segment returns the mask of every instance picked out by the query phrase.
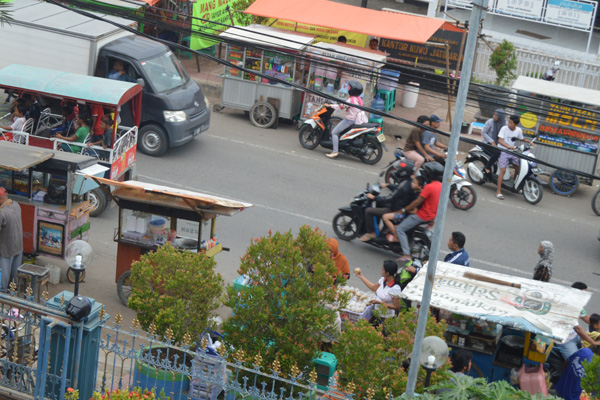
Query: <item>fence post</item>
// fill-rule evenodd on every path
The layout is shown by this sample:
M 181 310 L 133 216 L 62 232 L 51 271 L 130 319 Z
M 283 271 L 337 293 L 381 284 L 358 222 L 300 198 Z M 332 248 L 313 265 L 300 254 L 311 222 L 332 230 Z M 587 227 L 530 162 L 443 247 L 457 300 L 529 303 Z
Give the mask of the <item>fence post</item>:
M 80 399 L 90 399 L 96 386 L 95 382 L 98 365 L 101 324 L 109 317 L 100 311 L 104 306 L 90 297 L 91 311 L 88 317 L 81 322 L 74 322 L 69 336 L 52 332 L 50 347 L 50 373 L 59 374 L 60 370 L 66 371 L 66 377 L 72 387 L 79 390 Z M 48 301 L 48 307 L 63 311 L 69 301 L 73 296 L 73 292 L 63 291 Z M 61 306 L 61 299 L 64 295 L 64 306 Z M 66 361 L 66 366 L 63 362 L 63 356 Z

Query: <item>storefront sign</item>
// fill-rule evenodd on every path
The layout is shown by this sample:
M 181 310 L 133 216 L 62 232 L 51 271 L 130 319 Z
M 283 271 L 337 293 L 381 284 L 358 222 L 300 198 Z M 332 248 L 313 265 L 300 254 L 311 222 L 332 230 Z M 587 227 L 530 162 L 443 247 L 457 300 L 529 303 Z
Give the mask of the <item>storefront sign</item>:
M 600 139 L 600 127 L 597 126 L 597 113 L 591 111 L 569 106 L 549 103 L 547 115 L 541 118 L 538 128 L 538 135 L 540 142 L 560 147 L 596 154 L 598 153 L 598 147 Z
M 193 10 L 193 17 L 203 19 L 195 21 L 192 25 L 192 30 L 207 35 L 217 35 L 226 28 L 221 24 L 231 25 L 231 20 L 229 12 L 227 10 L 227 6 L 234 2 L 234 0 L 198 0 L 194 3 Z M 214 45 L 216 42 L 199 35 L 192 34 L 191 37 L 190 49 L 195 50 L 202 49 Z M 237 24 L 236 13 L 232 12 L 235 24 Z
M 580 312 L 589 300 L 591 293 L 559 285 L 498 273 L 460 266 L 442 262 L 438 262 L 431 300 L 431 306 L 469 317 L 550 337 L 561 341 L 567 338 L 573 326 L 577 325 Z M 412 301 L 421 302 L 428 271 L 423 267 L 402 292 L 401 296 Z M 489 282 L 494 279 L 495 283 Z
M 336 29 L 315 26 L 291 21 L 269 19 L 264 24 L 276 28 L 283 29 L 312 35 L 316 37 L 316 41 L 321 42 L 336 43 L 341 35 L 347 38 L 347 44 L 362 47 L 366 47 L 369 38 L 368 35 L 351 32 L 343 31 Z
M 594 13 L 594 4 L 565 0 L 548 0 L 548 3 L 544 20 L 546 22 L 587 30 L 592 26 Z
M 441 46 L 416 44 L 411 42 L 400 41 L 382 38 L 379 45 L 379 50 L 386 52 L 390 54 L 389 58 L 397 59 L 410 62 L 412 64 L 417 63 L 437 67 L 446 68 L 446 48 Z M 449 44 L 449 64 L 451 70 L 457 70 L 458 68 L 460 49 L 463 36 L 463 31 L 449 23 L 445 23 L 443 28 L 438 30 L 429 40 L 429 42 Z
M 497 0 L 496 7 L 496 12 L 500 14 L 506 14 L 531 19 L 540 20 L 542 15 L 544 0 Z

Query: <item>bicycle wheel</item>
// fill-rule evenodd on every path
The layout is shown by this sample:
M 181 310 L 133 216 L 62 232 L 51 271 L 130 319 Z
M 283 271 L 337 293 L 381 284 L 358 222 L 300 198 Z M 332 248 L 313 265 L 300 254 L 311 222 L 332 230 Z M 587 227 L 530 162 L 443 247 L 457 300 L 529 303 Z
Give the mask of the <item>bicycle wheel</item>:
M 553 192 L 559 195 L 566 196 L 570 196 L 577 190 L 579 183 L 578 177 L 574 173 L 562 170 L 557 170 L 551 175 L 550 182 L 550 186 Z

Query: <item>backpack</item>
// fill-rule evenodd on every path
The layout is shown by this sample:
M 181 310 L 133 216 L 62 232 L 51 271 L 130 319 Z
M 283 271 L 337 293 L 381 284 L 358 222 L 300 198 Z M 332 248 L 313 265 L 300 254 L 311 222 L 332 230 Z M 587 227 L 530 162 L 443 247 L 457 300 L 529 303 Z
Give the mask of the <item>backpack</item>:
M 359 125 L 368 123 L 369 119 L 368 113 L 360 109 L 355 120 L 355 124 Z M 356 105 L 357 104 L 361 106 L 363 105 L 362 99 L 357 96 L 352 97 L 357 99 Z

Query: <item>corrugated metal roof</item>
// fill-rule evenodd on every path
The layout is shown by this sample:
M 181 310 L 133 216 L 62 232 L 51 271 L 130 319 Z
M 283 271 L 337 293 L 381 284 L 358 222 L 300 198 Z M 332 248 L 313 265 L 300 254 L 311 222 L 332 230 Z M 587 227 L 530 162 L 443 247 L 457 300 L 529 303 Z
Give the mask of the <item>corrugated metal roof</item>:
M 230 28 L 219 35 L 221 37 L 263 46 L 288 49 L 297 51 L 303 49 L 306 45 L 311 43 L 315 40 L 314 36 L 300 33 L 283 30 L 262 25 L 256 24 L 240 28 L 236 27 Z

